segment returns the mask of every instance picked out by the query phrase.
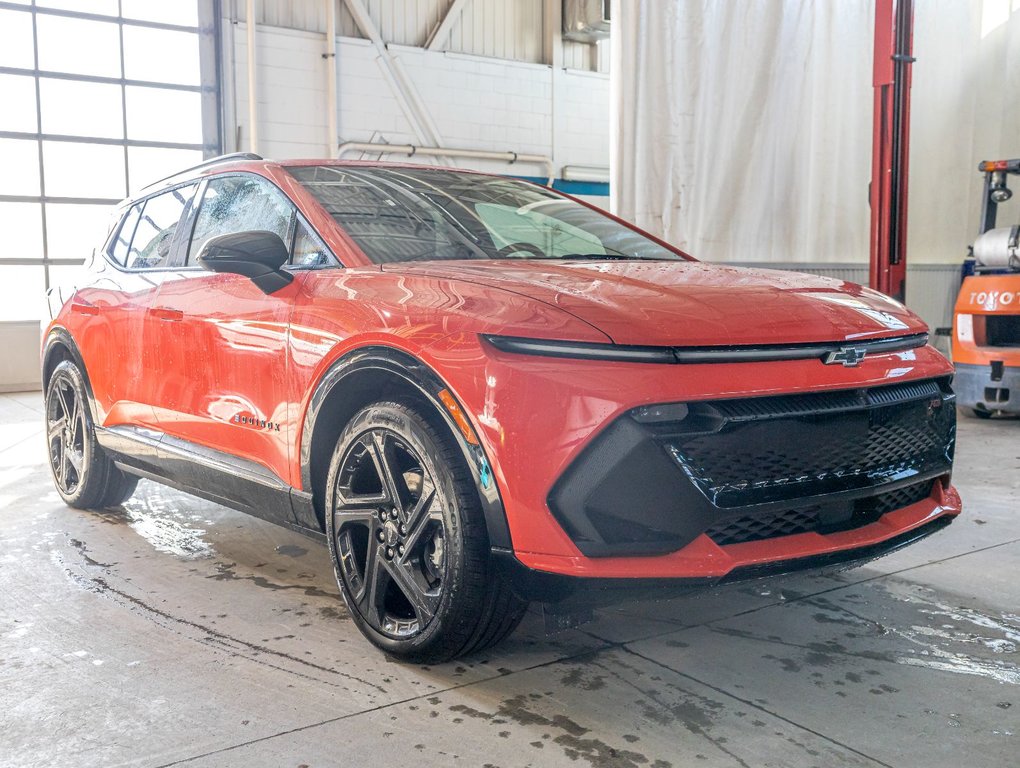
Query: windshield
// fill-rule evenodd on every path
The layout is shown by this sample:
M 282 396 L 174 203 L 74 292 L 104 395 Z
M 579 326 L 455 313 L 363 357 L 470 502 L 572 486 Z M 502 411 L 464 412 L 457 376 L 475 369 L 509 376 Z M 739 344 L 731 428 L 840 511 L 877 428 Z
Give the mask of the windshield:
M 682 260 L 681 256 L 607 216 L 547 189 L 511 178 L 462 173 L 436 169 L 317 166 L 293 166 L 286 169 L 309 190 L 374 263 L 478 259 L 505 259 Z

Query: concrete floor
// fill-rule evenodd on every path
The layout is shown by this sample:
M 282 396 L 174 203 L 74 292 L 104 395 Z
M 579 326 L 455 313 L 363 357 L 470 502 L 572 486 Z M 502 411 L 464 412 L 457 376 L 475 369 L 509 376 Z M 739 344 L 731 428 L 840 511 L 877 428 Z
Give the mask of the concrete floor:
M 548 636 L 536 611 L 504 645 L 478 658 L 436 667 L 406 666 L 388 660 L 360 638 L 338 597 L 325 547 L 273 526 L 146 482 L 122 511 L 98 513 L 75 511 L 61 504 L 45 467 L 39 394 L 0 396 L 0 764 L 7 766 L 362 766 L 384 760 L 392 766 L 838 766 L 1016 766 L 1020 761 L 1020 421 L 990 422 L 961 418 L 957 479 L 967 510 L 950 529 L 908 550 L 839 576 L 793 578 L 667 602 L 628 604 L 605 612 L 585 627 Z

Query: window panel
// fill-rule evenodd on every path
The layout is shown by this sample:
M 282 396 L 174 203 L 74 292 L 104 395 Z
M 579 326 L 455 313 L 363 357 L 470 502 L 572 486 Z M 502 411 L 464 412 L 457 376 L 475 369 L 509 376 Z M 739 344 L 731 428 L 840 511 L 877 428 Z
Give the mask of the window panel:
M 202 128 L 201 95 L 196 92 L 173 91 L 165 89 L 131 86 L 126 88 L 128 133 L 129 138 L 139 140 L 202 144 Z
M 332 263 L 327 251 L 323 244 L 304 222 L 299 221 L 296 228 L 291 261 L 293 265 L 310 266 L 321 266 Z
M 203 161 L 203 152 L 196 150 L 186 150 L 138 147 L 128 147 L 128 167 L 131 190 L 134 194 L 147 185 L 198 164 Z
M 174 234 L 184 209 L 198 185 L 190 185 L 155 196 L 146 201 L 129 250 L 127 267 L 134 269 L 157 268 L 166 266 L 169 257 Z
M 117 85 L 40 78 L 40 91 L 42 126 L 43 133 L 106 138 L 124 138 L 121 88 Z
M 43 142 L 43 150 L 46 191 L 48 196 L 78 197 L 121 198 L 125 196 L 124 152 L 123 147 L 71 142 Z
M 188 85 L 200 85 L 201 81 L 199 58 L 199 37 L 197 33 L 183 32 L 124 25 L 125 76 L 129 79 Z
M 295 208 L 283 194 L 267 181 L 248 175 L 214 178 L 207 185 L 198 214 L 190 246 L 187 263 L 192 265 L 204 242 L 213 237 L 224 234 L 254 230 L 263 230 L 277 233 L 285 243 L 289 243 L 292 223 L 295 217 Z
M 101 15 L 118 16 L 118 0 L 36 0 L 36 5 L 40 7 L 60 9 Z
M 129 250 L 140 216 L 144 203 L 140 203 L 131 207 L 123 217 L 123 222 L 119 224 L 117 235 L 110 249 L 110 254 L 113 259 L 122 266 L 126 264 Z
M 120 77 L 120 43 L 117 23 L 113 23 L 38 14 L 37 19 L 39 42 L 39 68 L 43 70 L 112 77 Z
M 40 195 L 38 144 L 35 140 L 24 140 L 2 139 L 0 143 L 0 167 L 3 171 L 0 175 L 0 194 L 19 195 Z
M 0 103 L 4 106 L 0 111 L 0 130 L 26 132 L 33 133 L 37 131 L 35 80 L 30 76 L 24 76 L 0 74 Z
M 12 10 L 0 10 L 0 66 L 4 66 L 31 69 L 35 67 L 34 60 L 32 22 L 31 13 Z
M 109 231 L 111 205 L 55 204 L 49 203 L 46 208 L 47 252 L 49 259 L 84 259 L 103 244 Z
M 188 26 L 198 26 L 198 0 L 177 0 L 173 2 L 152 2 L 152 0 L 122 0 L 122 13 L 125 18 Z
M 0 265 L 0 315 L 0 321 L 15 321 L 38 320 L 47 314 L 45 307 L 45 275 L 43 266 L 24 266 Z
M 41 205 L 37 203 L 20 203 L 0 202 L 0 232 L 3 232 L 3 244 L 0 248 L 0 265 L 4 258 L 43 258 Z M 1 276 L 5 273 L 0 273 L 0 279 L 6 279 Z

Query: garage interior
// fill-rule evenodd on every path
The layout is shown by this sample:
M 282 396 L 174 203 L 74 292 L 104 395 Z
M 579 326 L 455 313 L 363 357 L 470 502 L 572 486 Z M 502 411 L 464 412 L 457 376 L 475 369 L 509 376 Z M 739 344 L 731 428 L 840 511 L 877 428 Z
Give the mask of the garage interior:
M 978 162 L 1020 157 L 1020 4 L 1017 0 L 712 3 L 646 0 L 612 3 L 563 0 L 204 0 L 166 4 L 134 0 L 0 2 L 0 221 L 7 236 L 0 254 L 0 687 L 0 766 L 287 766 L 364 765 L 569 766 L 1012 766 L 1020 735 L 1020 419 L 960 411 L 954 475 L 965 509 L 951 528 L 918 544 L 852 570 L 752 582 L 667 600 L 631 601 L 598 611 L 593 620 L 553 632 L 540 605 L 504 643 L 477 656 L 433 667 L 397 663 L 363 642 L 338 592 L 327 547 L 293 532 L 145 480 L 124 506 L 95 513 L 67 508 L 53 488 L 47 457 L 39 358 L 46 290 L 69 282 L 108 229 L 111 207 L 148 183 L 220 154 L 252 151 L 268 158 L 391 159 L 472 169 L 538 181 L 611 211 L 710 263 L 792 270 L 873 285 L 876 100 L 881 42 L 894 45 L 882 20 L 913 5 L 907 156 L 900 249 L 877 268 L 905 278 L 905 303 L 931 326 L 933 344 L 947 356 L 964 259 L 979 232 L 985 188 Z M 998 227 L 1020 223 L 1020 203 L 1000 203 Z

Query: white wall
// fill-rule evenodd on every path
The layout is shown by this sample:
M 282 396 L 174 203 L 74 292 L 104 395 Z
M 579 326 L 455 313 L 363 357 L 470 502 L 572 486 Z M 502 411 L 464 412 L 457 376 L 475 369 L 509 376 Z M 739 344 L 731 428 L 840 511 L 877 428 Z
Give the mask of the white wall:
M 548 4 L 561 4 L 563 0 L 469 0 L 454 20 L 449 36 L 439 45 L 438 50 L 535 63 L 551 63 L 544 43 L 553 31 L 548 27 L 558 21 L 558 14 L 546 15 Z M 452 0 L 363 0 L 364 6 L 376 24 L 383 39 L 396 45 L 422 47 L 452 5 Z M 320 33 L 325 32 L 327 0 L 262 0 L 257 7 L 257 24 Z M 609 60 L 607 44 L 591 45 L 563 40 L 562 47 L 563 67 L 608 73 Z M 341 37 L 365 38 L 343 0 L 333 0 L 337 5 L 337 32 Z M 244 0 L 226 0 L 223 12 L 230 18 L 246 22 Z
M 390 44 L 387 51 L 403 68 L 440 134 L 444 146 L 550 155 L 558 170 L 564 165 L 608 165 L 609 75 L 531 63 L 436 51 Z M 276 159 L 327 156 L 326 62 L 321 56 L 326 44 L 322 34 L 261 25 L 257 31 L 257 83 L 259 110 L 260 154 Z M 421 144 L 386 75 L 377 50 L 367 39 L 337 38 L 338 94 L 338 128 L 340 140 Z M 240 143 L 227 149 L 247 149 L 247 59 L 245 27 L 241 22 L 228 28 L 226 50 L 234 55 L 227 69 L 236 98 L 228 100 L 228 136 L 235 137 L 240 127 Z M 542 170 L 536 166 L 456 161 L 455 165 L 536 177 Z

